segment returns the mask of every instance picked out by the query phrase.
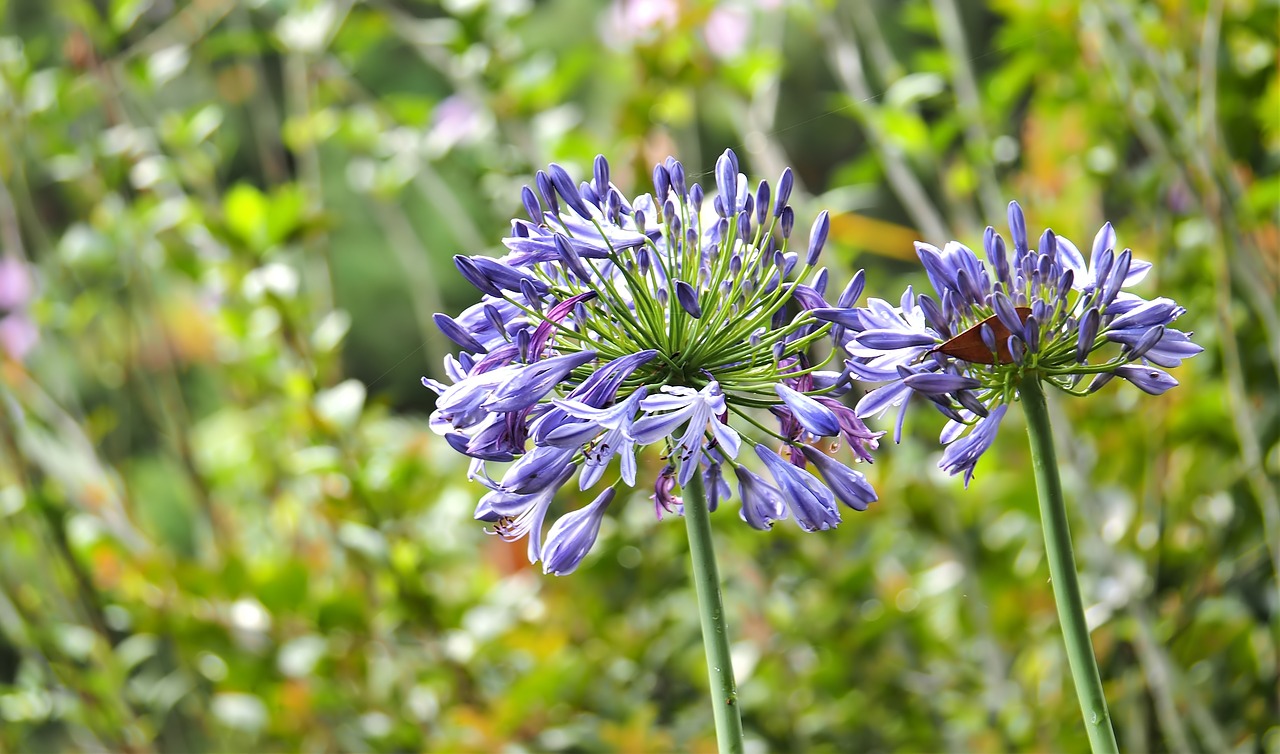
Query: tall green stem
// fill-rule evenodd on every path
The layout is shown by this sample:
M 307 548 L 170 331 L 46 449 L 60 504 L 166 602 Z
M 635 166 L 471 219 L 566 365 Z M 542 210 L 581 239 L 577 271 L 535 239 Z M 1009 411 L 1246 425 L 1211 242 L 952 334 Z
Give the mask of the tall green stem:
M 684 516 L 687 527 L 694 578 L 709 676 L 717 741 L 720 754 L 741 754 L 743 747 L 742 724 L 730 655 L 726 618 L 724 612 L 710 526 L 709 511 L 700 474 L 696 472 L 683 490 Z
M 1032 460 L 1037 486 L 1044 537 L 1055 601 L 1066 646 L 1068 660 L 1092 750 L 1095 754 L 1119 752 L 1089 635 L 1077 573 L 1049 417 L 1039 374 L 1029 373 L 1021 380 L 1020 391 L 1026 417 Z

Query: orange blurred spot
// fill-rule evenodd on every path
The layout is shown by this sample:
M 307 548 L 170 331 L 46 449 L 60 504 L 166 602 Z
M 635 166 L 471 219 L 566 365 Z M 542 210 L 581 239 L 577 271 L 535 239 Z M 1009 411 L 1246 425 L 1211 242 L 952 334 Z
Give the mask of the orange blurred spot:
M 97 547 L 91 555 L 92 567 L 92 576 L 95 583 L 101 590 L 113 590 L 119 585 L 122 572 L 121 562 L 116 553 L 107 547 Z
M 229 104 L 234 105 L 242 104 L 251 98 L 257 89 L 257 77 L 253 68 L 246 63 L 240 62 L 222 69 L 217 76 L 215 85 L 221 99 Z
M 878 255 L 896 259 L 911 261 L 917 260 L 913 243 L 920 238 L 919 233 L 914 229 L 891 222 L 853 213 L 845 213 L 831 216 L 830 237 L 842 245 L 864 250 Z
M 298 679 L 290 679 L 283 684 L 280 690 L 280 703 L 288 718 L 296 721 L 299 718 L 307 718 L 311 716 L 312 708 L 311 692 L 306 683 Z

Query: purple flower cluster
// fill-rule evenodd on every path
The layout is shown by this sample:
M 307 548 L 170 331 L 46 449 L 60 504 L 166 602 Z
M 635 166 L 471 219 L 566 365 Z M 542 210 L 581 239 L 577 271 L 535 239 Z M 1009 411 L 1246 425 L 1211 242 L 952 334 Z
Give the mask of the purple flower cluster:
M 686 178 L 682 164 L 670 158 L 653 169 L 654 192 L 628 199 L 611 181 L 607 160 L 597 157 L 591 181 L 577 184 L 562 167 L 552 164 L 521 192 L 528 219 L 514 219 L 505 257 L 457 256 L 456 268 L 483 296 L 456 319 L 439 313 L 436 324 L 462 351 L 444 359 L 450 384 L 423 379 L 439 395 L 430 425 L 457 450 L 473 459 L 469 476 L 488 488 L 475 513 L 507 541 L 527 537 L 530 562 L 541 560 L 546 573 L 572 573 L 592 546 L 618 486 L 639 483 L 638 452 L 658 444 L 668 465 L 656 476 L 653 498 L 658 513 L 682 511 L 677 492 L 700 474 L 711 509 L 732 496 L 724 467 L 737 477 L 742 520 L 761 530 L 791 515 L 807 531 L 829 529 L 842 521 L 838 502 L 863 511 L 877 496 L 863 475 L 832 456 L 844 444 L 858 461 L 869 461 L 878 439 L 838 397 L 850 388 L 848 373 L 824 370 L 837 352 L 833 334 L 844 329 L 815 319 L 814 311 L 846 310 L 861 296 L 863 275 L 858 273 L 833 306 L 825 299 L 828 271 L 815 268 L 830 229 L 827 213 L 820 214 L 801 253 L 789 250 L 795 214 L 788 202 L 794 180 L 789 168 L 775 187 L 764 181 L 751 188 L 730 150 L 716 161 L 714 197 Z M 559 517 L 543 538 L 544 523 L 559 489 L 576 477 L 581 491 L 608 484 L 588 506 Z M 748 441 L 771 481 L 747 468 L 743 442 Z M 762 422 L 771 412 L 776 430 Z M 489 464 L 507 464 L 498 474 Z
M 939 465 L 951 474 L 963 472 L 967 484 L 980 457 L 990 445 L 1024 375 L 1032 374 L 1075 396 L 1092 393 L 1117 376 L 1156 396 L 1179 384 L 1163 368 L 1176 367 L 1202 350 L 1187 334 L 1170 326 L 1185 310 L 1167 297 L 1149 301 L 1122 290 L 1144 279 L 1151 264 L 1133 259 L 1129 249 L 1116 252 L 1116 236 L 1109 222 L 1095 235 L 1088 261 L 1071 241 L 1045 229 L 1035 250 L 1030 247 L 1022 209 L 1011 202 L 1008 216 L 1013 249 L 989 226 L 984 237 L 986 263 L 964 245 L 952 241 L 942 249 L 921 242 L 915 245 L 936 296 L 906 290 L 897 305 L 871 297 L 865 307 L 818 309 L 814 317 L 837 325 L 837 336 L 848 355 L 847 368 L 859 380 L 887 383 L 866 394 L 855 407 L 859 417 L 879 416 L 896 407 L 898 440 L 910 394 L 919 394 L 949 419 L 940 439 L 947 446 Z M 1104 359 L 1090 361 L 1102 349 L 1109 350 Z

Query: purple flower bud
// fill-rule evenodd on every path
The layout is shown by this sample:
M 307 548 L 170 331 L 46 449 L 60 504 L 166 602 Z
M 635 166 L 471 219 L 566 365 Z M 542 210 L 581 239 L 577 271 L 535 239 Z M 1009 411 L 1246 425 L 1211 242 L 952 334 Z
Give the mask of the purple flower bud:
M 555 163 L 551 163 L 548 167 L 549 176 L 552 184 L 559 195 L 577 214 L 588 221 L 592 220 L 592 215 L 571 177 L 564 168 Z
M 795 418 L 806 431 L 818 436 L 837 436 L 840 431 L 839 421 L 831 410 L 813 398 L 782 383 L 777 383 L 774 390 L 790 410 Z
M 1010 268 L 1004 238 L 992 230 L 994 239 L 987 248 L 988 257 L 998 280 L 1008 284 L 1010 280 Z
M 1001 324 L 1012 333 L 1022 338 L 1024 322 L 1009 297 L 1002 292 L 994 292 L 991 297 L 992 306 Z
M 909 348 L 935 345 L 936 341 L 934 337 L 926 333 L 884 329 L 870 329 L 855 335 L 854 338 L 860 346 L 871 349 L 888 351 Z M 824 318 L 818 313 L 824 310 L 814 310 L 813 315 L 820 318 Z
M 526 304 L 534 310 L 540 312 L 542 308 L 542 299 L 537 289 L 534 285 L 534 281 L 528 278 L 520 280 L 520 290 Z
M 1107 307 L 1113 302 L 1121 289 L 1128 274 L 1132 257 L 1130 249 L 1124 249 L 1116 258 L 1113 266 L 1105 282 L 1102 286 L 1098 302 L 1099 308 L 1105 312 Z
M 596 156 L 593 165 L 593 179 L 595 183 L 595 190 L 598 195 L 604 196 L 610 193 L 610 168 L 607 159 L 601 154 Z
M 653 184 L 655 188 L 655 192 L 654 197 L 658 207 L 662 207 L 665 203 L 670 192 L 670 175 L 665 166 L 660 164 L 654 166 L 653 177 Z
M 787 511 L 780 492 L 762 478 L 743 466 L 738 466 L 733 470 L 738 480 L 739 494 L 742 506 L 738 515 L 751 527 L 758 530 L 769 530 L 775 521 L 787 518 Z
M 534 224 L 540 224 L 542 221 L 543 213 L 542 208 L 538 200 L 530 186 L 524 185 L 521 191 L 521 200 L 526 212 Z
M 715 168 L 715 175 L 718 193 L 721 198 L 725 217 L 737 210 L 737 188 L 738 166 L 736 156 L 732 151 L 727 149 L 717 160 Z
M 704 192 L 701 185 L 694 183 L 689 192 L 689 205 L 693 214 L 699 213 L 704 199 Z
M 1011 335 L 1008 339 L 1007 343 L 1010 353 L 1012 363 L 1022 363 L 1024 351 L 1023 342 L 1019 337 Z M 1028 320 L 1033 319 L 1029 317 Z
M 1110 222 L 1106 222 L 1094 237 L 1089 264 L 1090 269 L 1095 271 L 1095 283 L 1101 282 L 1096 273 L 1100 266 L 1100 261 L 1104 252 L 1113 251 L 1116 243 L 1116 234 Z
M 1046 229 L 1042 234 L 1038 251 L 1050 260 L 1056 260 L 1058 252 L 1058 246 L 1056 236 L 1051 229 Z
M 934 299 L 926 294 L 920 294 L 917 298 L 917 304 L 924 315 L 926 323 L 944 338 L 949 339 L 951 335 L 951 329 L 939 306 Z
M 860 269 L 852 278 L 837 300 L 836 308 L 847 308 L 852 306 L 862 294 L 865 284 L 865 271 Z
M 1021 260 L 1028 252 L 1029 248 L 1024 215 L 1018 202 L 1014 201 L 1009 203 L 1008 212 L 1008 219 L 1016 260 Z
M 554 216 L 559 216 L 559 208 L 555 190 L 552 184 L 552 181 L 545 171 L 539 170 L 535 175 L 535 184 L 542 201 L 542 204 L 546 206 L 549 213 Z
M 1173 300 L 1161 297 L 1144 303 L 1114 319 L 1110 324 L 1110 329 L 1119 330 L 1133 329 L 1137 328 L 1146 329 L 1158 324 L 1166 324 L 1171 322 L 1183 312 Z
M 985 297 L 977 283 L 968 273 L 964 268 L 956 270 L 955 289 L 961 299 L 969 303 L 974 304 L 980 303 Z
M 521 368 L 506 382 L 498 386 L 482 405 L 486 410 L 500 412 L 516 411 L 534 405 L 575 369 L 595 359 L 596 351 L 582 351 L 545 359 Z
M 820 321 L 830 322 L 848 328 L 858 330 L 862 328 L 863 321 L 859 310 L 845 307 L 843 308 L 827 308 L 810 310 L 811 316 Z M 929 343 L 934 342 L 930 338 Z
M 455 266 L 463 277 L 476 288 L 485 294 L 496 297 L 501 297 L 502 293 L 488 278 L 484 276 L 470 258 L 462 255 L 455 255 L 453 259 Z
M 1091 265 L 1091 269 L 1093 276 L 1093 282 L 1091 287 L 1098 291 L 1100 296 L 1101 290 L 1105 285 L 1110 276 L 1110 272 L 1114 264 L 1116 255 L 1113 249 L 1108 248 L 1099 255 L 1097 261 Z
M 786 206 L 793 188 L 794 180 L 794 175 L 791 167 L 785 167 L 779 180 L 778 190 L 774 212 L 774 217 L 779 217 L 784 207 Z
M 1027 352 L 1032 353 L 1037 353 L 1040 339 L 1040 329 L 1039 320 L 1033 313 L 1023 322 L 1022 331 L 1023 339 L 1026 344 Z
M 769 212 L 770 197 L 771 193 L 770 187 L 767 181 L 763 180 L 759 183 L 755 199 L 756 223 L 763 225 Z
M 486 257 L 477 256 L 468 258 L 473 266 L 483 274 L 492 284 L 501 289 L 512 291 L 523 290 L 522 282 L 527 280 L 539 295 L 545 295 L 549 290 L 549 285 L 534 277 L 531 271 L 516 268 L 497 260 Z
M 979 327 L 979 335 L 984 345 L 987 347 L 991 354 L 996 354 L 998 344 L 994 329 L 989 323 L 984 321 Z
M 854 510 L 865 511 L 870 503 L 876 501 L 878 497 L 874 489 L 866 480 L 865 476 L 810 445 L 804 445 L 801 449 L 804 455 L 814 466 L 837 498 Z
M 1135 361 L 1143 357 L 1164 337 L 1165 331 L 1165 325 L 1158 325 L 1145 331 L 1139 339 L 1134 344 L 1126 355 L 1130 361 Z
M 442 313 L 435 313 L 433 317 L 434 322 L 444 335 L 461 347 L 472 352 L 481 352 L 487 349 L 454 319 Z
M 807 531 L 827 530 L 838 525 L 841 520 L 832 492 L 809 472 L 784 460 L 770 448 L 758 443 L 755 448 L 757 454 L 772 474 L 782 498 L 787 503 L 801 528 Z
M 1067 295 L 1073 288 L 1075 275 L 1074 270 L 1067 268 L 1060 275 L 1057 284 L 1055 295 L 1056 299 L 1061 300 L 1065 299 Z
M 1101 318 L 1097 307 L 1091 307 L 1084 314 L 1079 325 L 1076 353 L 1076 362 L 1082 364 L 1086 363 L 1088 355 L 1092 352 L 1099 327 Z
M 610 221 L 616 224 L 622 224 L 622 215 L 629 212 L 626 207 L 625 198 L 615 189 L 611 188 L 607 194 L 606 205 L 607 215 Z
M 830 228 L 830 220 L 828 211 L 824 210 L 817 216 L 811 230 L 808 249 L 805 263 L 810 266 L 815 264 L 826 242 Z
M 944 395 L 955 391 L 976 389 L 981 386 L 981 382 L 972 378 L 953 374 L 941 373 L 919 373 L 909 375 L 904 378 L 903 382 L 916 391 L 929 395 Z
M 1117 375 L 1113 372 L 1105 372 L 1095 375 L 1087 389 L 1090 394 L 1096 392 L 1112 380 Z
M 575 570 L 595 543 L 603 516 L 616 494 L 615 487 L 608 487 L 591 503 L 583 508 L 566 514 L 556 521 L 548 532 L 542 554 L 543 569 L 545 573 L 561 576 L 570 574 Z
M 506 333 L 506 324 L 503 319 L 501 314 L 496 307 L 489 303 L 484 303 L 483 308 L 484 314 L 486 318 L 495 331 L 499 333 Z
M 1120 377 L 1130 382 L 1144 392 L 1153 395 L 1160 395 L 1179 384 L 1175 379 L 1162 370 L 1147 366 L 1137 365 L 1125 365 L 1116 368 L 1115 374 Z
M 686 195 L 686 180 L 684 168 L 680 162 L 669 156 L 665 163 L 670 177 L 671 187 L 682 202 Z
M 567 268 L 573 272 L 584 284 L 590 285 L 591 275 L 574 247 L 568 238 L 557 232 L 554 236 L 554 243 L 560 258 Z
M 794 212 L 789 205 L 783 208 L 779 217 L 780 232 L 783 239 L 789 239 L 793 230 L 794 222 Z
M 736 226 L 739 239 L 745 243 L 750 241 L 750 237 L 752 232 L 751 218 L 751 214 L 749 210 L 745 209 L 738 213 L 737 222 Z
M 724 477 L 722 464 L 709 461 L 707 469 L 703 473 L 704 488 L 707 496 L 707 503 L 709 512 L 715 512 L 721 500 L 728 500 L 733 493 Z
M 580 196 L 586 203 L 600 206 L 602 202 L 602 198 L 596 193 L 594 188 L 589 182 L 583 181 L 578 185 L 578 192 Z
M 682 308 L 693 317 L 697 319 L 701 317 L 702 310 L 698 299 L 698 295 L 694 288 L 688 283 L 682 280 L 677 280 L 674 287 L 677 300 Z
M 973 391 L 969 390 L 961 390 L 952 394 L 952 397 L 963 407 L 979 417 L 985 418 L 989 415 L 989 411 L 985 405 L 981 402 Z
M 827 267 L 822 267 L 816 272 L 812 285 L 813 289 L 821 296 L 825 296 L 825 292 L 828 284 L 829 276 Z

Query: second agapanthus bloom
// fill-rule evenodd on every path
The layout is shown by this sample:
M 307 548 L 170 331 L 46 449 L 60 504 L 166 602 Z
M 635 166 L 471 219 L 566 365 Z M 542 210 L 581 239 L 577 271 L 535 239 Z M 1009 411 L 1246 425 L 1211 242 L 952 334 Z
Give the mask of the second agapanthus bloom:
M 676 486 L 686 486 L 699 473 L 713 503 L 729 497 L 725 465 L 738 477 L 742 519 L 760 529 L 792 514 L 805 530 L 830 529 L 842 520 L 836 499 L 860 511 L 877 497 L 865 477 L 834 457 L 842 437 L 856 460 L 868 460 L 878 438 L 838 396 L 849 387 L 848 374 L 826 369 L 835 351 L 832 334 L 841 329 L 814 317 L 812 311 L 832 308 L 825 298 L 827 270 L 815 268 L 830 227 L 825 211 L 815 220 L 803 254 L 789 251 L 795 212 L 788 203 L 794 178 L 788 168 L 775 188 L 762 180 L 752 191 L 731 150 L 715 164 L 716 194 L 708 200 L 700 184 L 687 182 L 682 164 L 670 158 L 653 169 L 654 193 L 627 199 L 610 180 L 609 163 L 597 157 L 592 181 L 576 185 L 565 169 L 553 164 L 521 193 L 529 219 L 514 219 L 504 259 L 457 256 L 458 271 L 483 294 L 483 299 L 456 319 L 437 314 L 439 328 L 463 349 L 445 362 L 452 385 L 423 379 L 439 396 L 430 426 L 473 460 L 471 476 L 489 488 L 475 512 L 507 540 L 529 536 L 529 557 L 558 574 L 572 572 L 592 545 L 617 485 L 637 485 L 637 452 L 656 444 L 669 465 L 654 482 L 658 511 L 680 509 Z M 564 515 L 542 540 L 542 526 L 556 491 L 576 475 L 583 491 L 607 480 L 610 486 L 588 507 Z M 772 484 L 746 467 L 745 439 L 774 480 Z M 859 273 L 835 305 L 849 308 L 862 293 Z M 496 462 L 511 462 L 497 480 L 487 465 Z M 775 416 L 776 430 L 763 423 L 766 409 Z
M 898 437 L 910 395 L 922 396 L 949 419 L 940 439 L 947 447 L 938 465 L 951 474 L 963 473 L 968 484 L 978 459 L 993 441 L 1008 404 L 1016 400 L 1019 384 L 1029 374 L 1072 395 L 1089 395 L 1117 376 L 1156 396 L 1179 384 L 1162 368 L 1171 368 L 1203 350 L 1170 324 L 1186 310 L 1167 298 L 1147 300 L 1122 290 L 1143 280 L 1152 265 L 1133 259 L 1130 249 L 1116 251 L 1116 236 L 1109 222 L 1096 234 L 1088 262 L 1073 242 L 1046 229 L 1036 250 L 1030 247 L 1022 210 L 1016 202 L 1008 206 L 1012 249 L 1007 248 L 1003 237 L 988 226 L 984 238 L 986 263 L 965 245 L 953 241 L 941 249 L 926 243 L 915 244 L 935 295 L 905 291 L 897 305 L 872 297 L 865 307 L 818 309 L 814 316 L 840 327 L 839 339 L 848 354 L 847 369 L 860 380 L 887 383 L 864 396 L 856 406 L 859 417 L 877 416 L 898 408 Z

